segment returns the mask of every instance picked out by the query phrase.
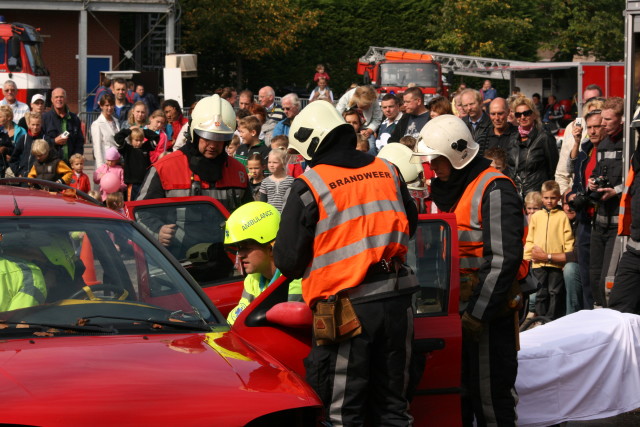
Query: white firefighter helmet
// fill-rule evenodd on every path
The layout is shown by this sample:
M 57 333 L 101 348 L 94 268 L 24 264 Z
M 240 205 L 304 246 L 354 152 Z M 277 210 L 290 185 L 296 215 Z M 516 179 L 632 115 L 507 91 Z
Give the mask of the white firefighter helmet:
M 234 109 L 229 102 L 221 98 L 218 94 L 201 99 L 196 105 L 191 115 L 191 119 L 190 132 L 192 141 L 196 142 L 198 137 L 215 141 L 230 141 L 236 129 L 236 117 Z
M 311 103 L 300 112 L 294 119 L 289 132 L 289 147 L 295 150 L 309 161 L 315 154 L 327 135 L 334 129 L 346 123 L 342 117 L 331 103 L 318 101 Z
M 466 124 L 459 118 L 453 115 L 440 115 L 429 121 L 422 129 L 420 133 L 421 140 L 418 144 L 413 156 L 426 156 L 432 159 L 438 156 L 444 156 L 449 160 L 453 168 L 458 169 L 464 168 L 477 154 L 479 150 L 479 146 L 474 140 Z M 420 158 L 413 159 L 420 162 Z
M 399 143 L 389 143 L 380 150 L 377 156 L 387 160 L 394 164 L 399 170 L 405 182 L 408 183 L 415 181 L 418 177 L 420 172 L 422 172 L 422 165 L 411 163 L 413 151 L 408 147 Z

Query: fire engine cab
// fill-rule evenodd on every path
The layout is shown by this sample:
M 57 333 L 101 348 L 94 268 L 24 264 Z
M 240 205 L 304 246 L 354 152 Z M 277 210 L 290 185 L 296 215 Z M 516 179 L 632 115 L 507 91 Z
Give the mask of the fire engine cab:
M 18 90 L 16 97 L 21 102 L 28 103 L 32 96 L 38 92 L 47 96 L 51 89 L 51 83 L 48 71 L 42 58 L 40 46 L 43 40 L 37 29 L 31 26 L 20 23 L 7 23 L 2 15 L 0 18 L 0 84 L 7 80 L 12 80 L 16 83 Z

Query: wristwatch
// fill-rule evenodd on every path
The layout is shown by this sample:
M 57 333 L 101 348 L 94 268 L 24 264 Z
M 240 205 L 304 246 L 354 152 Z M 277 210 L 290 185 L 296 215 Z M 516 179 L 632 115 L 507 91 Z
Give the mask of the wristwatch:
M 547 256 L 548 262 L 551 262 L 552 258 L 551 254 L 548 254 Z

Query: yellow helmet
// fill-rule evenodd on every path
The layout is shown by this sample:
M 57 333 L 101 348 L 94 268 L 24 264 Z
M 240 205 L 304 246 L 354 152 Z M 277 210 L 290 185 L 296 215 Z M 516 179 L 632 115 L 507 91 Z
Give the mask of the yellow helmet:
M 236 117 L 234 109 L 229 102 L 221 98 L 218 94 L 201 99 L 196 105 L 192 113 L 192 117 L 190 127 L 191 139 L 194 143 L 198 141 L 198 137 L 214 141 L 230 141 L 236 129 Z
M 75 277 L 75 262 L 77 258 L 72 244 L 67 239 L 59 239 L 55 240 L 51 240 L 48 245 L 40 246 L 40 249 L 50 262 L 53 264 L 64 268 L 73 280 Z
M 279 228 L 280 220 L 280 213 L 276 208 L 266 202 L 255 201 L 243 205 L 234 211 L 229 217 L 226 222 L 224 244 L 234 244 L 251 239 L 261 244 L 269 243 L 275 239 Z

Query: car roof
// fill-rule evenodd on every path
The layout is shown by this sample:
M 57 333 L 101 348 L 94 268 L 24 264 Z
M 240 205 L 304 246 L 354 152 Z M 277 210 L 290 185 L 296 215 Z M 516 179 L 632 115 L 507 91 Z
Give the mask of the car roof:
M 103 206 L 99 206 L 92 203 L 58 193 L 51 193 L 47 191 L 11 186 L 0 185 L 0 217 L 15 217 L 19 216 L 28 217 L 81 217 L 125 220 L 121 215 Z

